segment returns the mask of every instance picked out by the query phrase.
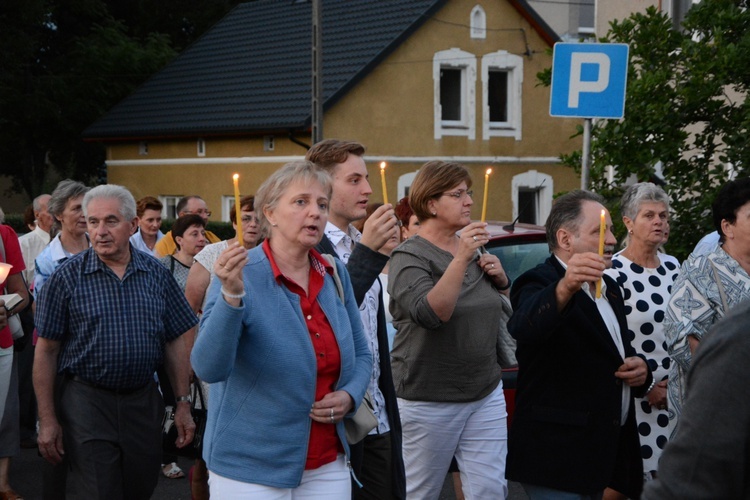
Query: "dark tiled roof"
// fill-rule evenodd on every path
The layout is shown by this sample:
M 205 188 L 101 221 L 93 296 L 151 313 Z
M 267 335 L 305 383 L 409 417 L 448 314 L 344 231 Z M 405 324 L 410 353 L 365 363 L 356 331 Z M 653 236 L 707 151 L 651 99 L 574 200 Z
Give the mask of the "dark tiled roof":
M 221 135 L 307 128 L 310 124 L 311 52 L 311 3 L 288 0 L 258 0 L 239 5 L 191 46 L 83 133 L 86 139 L 124 139 L 205 135 Z M 330 107 L 444 4 L 446 0 L 324 0 L 323 5 L 323 90 L 325 107 Z

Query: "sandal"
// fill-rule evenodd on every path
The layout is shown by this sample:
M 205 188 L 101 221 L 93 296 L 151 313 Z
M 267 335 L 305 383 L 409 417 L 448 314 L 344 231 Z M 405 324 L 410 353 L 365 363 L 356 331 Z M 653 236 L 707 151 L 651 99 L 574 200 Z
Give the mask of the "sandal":
M 162 465 L 162 472 L 164 476 L 170 479 L 177 479 L 185 477 L 184 473 L 178 465 L 174 462 L 166 465 Z

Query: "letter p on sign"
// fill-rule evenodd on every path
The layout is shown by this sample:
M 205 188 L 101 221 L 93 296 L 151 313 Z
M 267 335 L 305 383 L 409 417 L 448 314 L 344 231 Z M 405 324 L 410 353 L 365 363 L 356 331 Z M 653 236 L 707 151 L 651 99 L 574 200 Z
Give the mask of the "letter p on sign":
M 609 84 L 610 59 L 607 54 L 599 52 L 575 52 L 571 54 L 571 66 L 568 97 L 568 106 L 571 108 L 579 108 L 579 95 L 584 92 L 593 93 L 600 93 L 606 90 Z M 596 80 L 590 81 L 586 81 L 582 79 L 583 75 L 582 71 L 585 64 L 590 64 L 598 66 L 598 75 Z
M 623 118 L 624 110 L 628 60 L 628 44 L 601 44 L 557 43 L 554 47 L 550 112 L 551 116 L 594 118 Z

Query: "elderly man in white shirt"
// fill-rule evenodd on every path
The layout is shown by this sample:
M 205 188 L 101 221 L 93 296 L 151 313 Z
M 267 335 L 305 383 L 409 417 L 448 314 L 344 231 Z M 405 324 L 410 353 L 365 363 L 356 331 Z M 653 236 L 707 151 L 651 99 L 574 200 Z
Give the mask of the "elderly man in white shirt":
M 23 273 L 25 279 L 28 285 L 33 284 L 35 269 L 35 259 L 50 242 L 50 231 L 54 220 L 47 210 L 48 203 L 51 196 L 48 194 L 43 194 L 36 197 L 33 201 L 33 207 L 36 226 L 34 230 L 19 237 L 19 242 L 24 261 L 26 265 L 26 269 Z

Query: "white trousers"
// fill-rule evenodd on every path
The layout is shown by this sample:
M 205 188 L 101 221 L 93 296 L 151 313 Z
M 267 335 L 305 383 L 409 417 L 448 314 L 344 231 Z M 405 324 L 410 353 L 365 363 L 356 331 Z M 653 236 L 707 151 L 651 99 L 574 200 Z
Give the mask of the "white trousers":
M 403 433 L 403 453 L 406 476 L 407 498 L 414 500 L 439 498 L 452 458 L 456 457 L 460 472 L 465 499 L 505 499 L 508 493 L 505 471 L 507 448 L 507 417 L 505 401 L 501 382 L 493 392 L 479 401 L 464 403 L 426 402 L 398 399 Z
M 6 349 L 0 349 L 0 420 L 2 419 L 10 386 L 14 353 L 13 346 Z
M 238 481 L 221 476 L 210 470 L 209 475 L 210 497 L 225 500 L 255 499 L 262 500 L 285 500 L 314 499 L 349 500 L 351 496 L 351 482 L 349 469 L 346 463 L 345 455 L 339 454 L 337 460 L 316 469 L 304 471 L 300 485 L 295 488 L 278 488 L 257 484 Z

